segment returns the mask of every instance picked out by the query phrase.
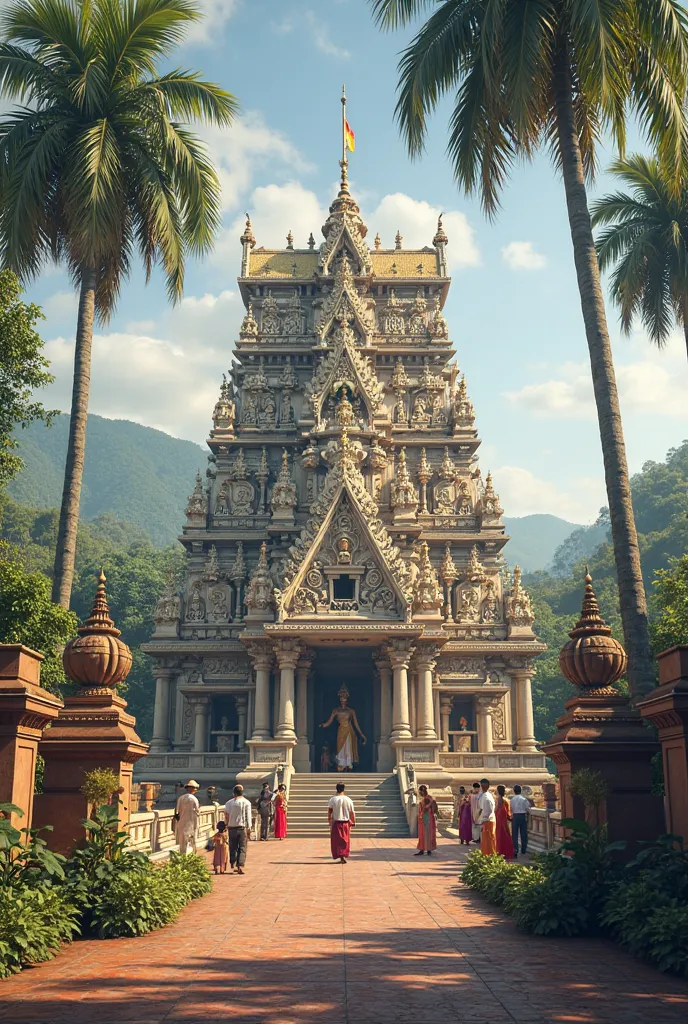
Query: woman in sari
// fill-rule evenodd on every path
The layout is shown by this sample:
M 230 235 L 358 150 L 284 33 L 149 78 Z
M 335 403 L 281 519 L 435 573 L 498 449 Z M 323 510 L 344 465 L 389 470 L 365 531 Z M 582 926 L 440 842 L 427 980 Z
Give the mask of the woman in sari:
M 510 805 L 505 795 L 505 789 L 504 785 L 498 785 L 495 811 L 496 821 L 496 852 L 509 860 L 514 859 L 514 851 L 510 827 L 511 815 Z
M 274 799 L 274 835 L 276 839 L 284 839 L 287 835 L 287 804 L 286 785 L 280 784 Z
M 435 799 L 430 796 L 426 785 L 420 785 L 419 790 L 418 819 L 418 842 L 416 855 L 430 854 L 437 848 L 436 833 L 436 819 L 438 808 Z
M 461 845 L 469 845 L 472 840 L 472 830 L 473 826 L 472 815 L 472 809 L 470 796 L 466 791 L 465 787 L 461 786 L 459 792 L 459 806 L 458 810 L 459 826 L 459 836 Z

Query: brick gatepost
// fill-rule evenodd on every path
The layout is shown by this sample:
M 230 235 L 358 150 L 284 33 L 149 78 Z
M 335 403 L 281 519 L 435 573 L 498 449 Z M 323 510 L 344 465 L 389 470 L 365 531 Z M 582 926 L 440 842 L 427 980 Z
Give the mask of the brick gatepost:
M 101 571 L 91 614 L 65 648 L 63 662 L 67 676 L 82 688 L 77 695 L 66 697 L 64 706 L 53 725 L 40 742 L 39 751 L 45 760 L 44 793 L 35 800 L 35 823 L 54 827 L 48 839 L 51 849 L 67 854 L 84 835 L 81 820 L 88 815 L 87 801 L 81 790 L 86 772 L 98 768 L 111 768 L 120 777 L 120 825 L 125 826 L 130 819 L 133 765 L 149 750 L 135 732 L 135 718 L 125 712 L 126 701 L 117 695 L 116 688 L 127 676 L 132 664 L 131 654 L 109 614 L 105 588 L 105 577 Z

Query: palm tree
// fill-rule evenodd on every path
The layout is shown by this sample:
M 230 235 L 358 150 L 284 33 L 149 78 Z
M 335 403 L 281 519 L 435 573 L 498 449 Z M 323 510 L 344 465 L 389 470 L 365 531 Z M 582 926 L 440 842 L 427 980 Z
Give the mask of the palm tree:
M 616 161 L 609 170 L 631 190 L 608 195 L 592 203 L 592 226 L 612 225 L 597 237 L 598 262 L 602 271 L 614 266 L 611 278 L 611 294 L 620 311 L 622 330 L 629 335 L 635 318 L 639 317 L 654 343 L 660 348 L 664 346 L 675 322 L 682 326 L 688 352 L 688 188 L 684 182 L 679 190 L 656 158 L 634 155 L 625 160 Z
M 21 104 L 0 122 L 0 260 L 25 280 L 37 275 L 48 259 L 65 263 L 79 292 L 79 299 L 69 440 L 53 580 L 53 600 L 67 608 L 70 602 L 84 458 L 94 320 L 108 321 L 138 250 L 148 279 L 155 265 L 161 265 L 172 302 L 181 298 L 186 257 L 201 255 L 211 247 L 220 219 L 220 185 L 203 146 L 184 124 L 195 119 L 228 126 L 237 110 L 237 100 L 193 71 L 170 70 L 162 74 L 158 67 L 201 13 L 194 0 L 11 0 L 0 17 L 0 91 Z
M 417 157 L 423 151 L 428 117 L 450 90 L 454 95 L 447 145 L 457 182 L 468 193 L 479 193 L 487 215 L 495 216 L 500 194 L 515 160 L 529 157 L 546 145 L 562 173 L 600 430 L 631 691 L 636 699 L 654 686 L 646 606 L 616 383 L 586 192 L 586 181 L 594 178 L 597 144 L 604 129 L 623 150 L 627 115 L 632 111 L 656 147 L 662 161 L 678 175 L 687 135 L 682 106 L 686 83 L 688 43 L 684 10 L 673 0 L 508 0 L 370 0 L 377 21 L 387 30 L 407 25 L 425 12 L 433 10 L 401 57 L 397 117 L 410 154 Z

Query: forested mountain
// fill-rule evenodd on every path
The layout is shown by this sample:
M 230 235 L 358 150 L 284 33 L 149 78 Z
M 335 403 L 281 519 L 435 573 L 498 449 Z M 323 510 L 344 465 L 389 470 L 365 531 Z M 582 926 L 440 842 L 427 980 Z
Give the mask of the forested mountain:
M 504 556 L 511 567 L 518 565 L 526 572 L 548 569 L 557 552 L 572 534 L 581 534 L 588 540 L 588 530 L 595 530 L 595 527 L 583 527 L 550 514 L 533 514 L 522 517 L 505 517 L 506 529 L 511 538 L 504 551 Z M 592 549 L 605 537 L 603 533 L 599 538 L 591 539 Z
M 196 471 L 205 467 L 207 452 L 197 444 L 172 437 L 163 432 L 125 420 L 112 420 L 90 414 L 88 422 L 84 483 L 81 500 L 81 518 L 87 522 L 105 513 L 144 529 L 155 545 L 169 544 L 178 536 L 184 521 L 184 507 L 193 488 Z M 38 509 L 60 508 L 69 423 L 69 416 L 62 414 L 57 417 L 51 427 L 36 423 L 16 434 L 20 444 L 18 452 L 26 466 L 8 488 L 9 495 L 17 502 Z
M 573 694 L 571 686 L 562 679 L 557 660 L 559 651 L 580 611 L 585 570 L 588 565 L 604 616 L 612 626 L 617 639 L 623 640 L 621 626 L 613 552 L 610 542 L 604 541 L 593 554 L 582 557 L 565 576 L 549 572 L 537 572 L 527 576 L 525 582 L 534 601 L 537 634 L 550 646 L 548 652 L 540 659 L 533 685 L 537 738 L 542 741 L 552 733 L 554 722 L 566 699 Z M 638 531 L 644 579 L 650 603 L 651 620 L 656 619 L 659 610 L 655 587 L 658 571 L 670 568 L 688 552 L 688 440 L 679 447 L 670 450 L 664 463 L 648 462 L 632 479 L 633 503 Z M 664 630 L 659 637 L 655 631 L 657 649 L 665 647 Z

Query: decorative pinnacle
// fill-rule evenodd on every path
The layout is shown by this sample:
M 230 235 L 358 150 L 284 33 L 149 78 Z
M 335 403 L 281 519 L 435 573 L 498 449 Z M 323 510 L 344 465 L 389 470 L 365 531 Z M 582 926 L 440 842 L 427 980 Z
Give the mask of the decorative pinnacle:
M 250 217 L 248 213 L 246 213 L 246 223 L 244 232 L 240 238 L 241 245 L 249 244 L 251 248 L 255 247 L 256 241 L 252 228 Z
M 437 231 L 433 239 L 433 245 L 436 249 L 440 245 L 448 245 L 448 238 L 443 228 L 442 221 L 444 215 L 442 212 L 438 219 Z
M 395 237 L 395 248 L 399 251 L 402 247 L 403 238 L 401 235 L 399 230 L 398 230 Z
M 309 236 L 308 242 L 308 246 L 312 251 L 315 247 L 315 239 L 313 233 L 311 232 Z
M 294 238 L 293 234 L 290 229 L 287 236 L 287 250 L 293 250 L 294 246 Z
M 110 616 L 105 586 L 106 578 L 101 568 L 98 578 L 98 583 L 90 615 L 77 630 L 80 635 L 105 634 L 119 637 L 121 633 Z
M 611 628 L 606 622 L 601 615 L 597 598 L 592 585 L 592 579 L 586 565 L 585 586 L 581 615 L 574 628 L 568 633 L 572 639 L 592 634 L 610 636 L 612 632 Z
M 374 244 L 376 250 L 379 250 L 381 247 L 381 239 L 378 231 L 375 237 Z

